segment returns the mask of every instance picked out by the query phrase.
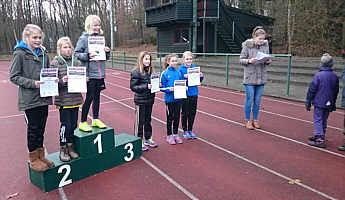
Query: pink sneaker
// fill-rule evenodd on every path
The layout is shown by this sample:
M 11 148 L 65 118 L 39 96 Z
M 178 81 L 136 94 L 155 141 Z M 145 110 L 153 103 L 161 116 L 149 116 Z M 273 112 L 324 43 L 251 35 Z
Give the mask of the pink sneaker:
M 175 136 L 174 134 L 175 139 L 178 144 L 182 144 L 183 142 L 183 141 L 179 136 L 177 133 Z
M 169 144 L 174 145 L 176 144 L 175 139 L 173 135 L 168 135 L 170 136 L 167 136 L 166 140 Z

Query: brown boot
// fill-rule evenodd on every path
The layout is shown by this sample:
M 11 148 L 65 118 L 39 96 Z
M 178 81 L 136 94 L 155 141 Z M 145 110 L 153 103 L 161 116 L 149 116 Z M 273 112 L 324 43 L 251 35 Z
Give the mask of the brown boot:
M 48 168 L 48 167 L 44 162 L 39 159 L 39 153 L 37 149 L 31 152 L 29 152 L 30 168 L 36 171 L 42 172 L 47 170 Z
M 245 125 L 247 129 L 251 130 L 255 129 L 254 128 L 251 121 L 249 120 L 245 120 Z
M 256 129 L 260 129 L 261 127 L 258 122 L 258 120 L 253 120 L 253 125 Z
M 61 146 L 60 147 L 60 153 L 59 157 L 62 162 L 69 162 L 71 159 L 70 155 L 69 155 L 67 146 L 65 145 Z
M 69 154 L 72 159 L 76 159 L 80 157 L 79 156 L 77 152 L 76 152 L 74 148 L 74 144 L 72 143 L 67 143 L 67 146 Z
M 39 153 L 39 159 L 45 163 L 49 168 L 51 168 L 55 167 L 55 166 L 54 162 L 51 161 L 45 158 L 45 152 L 43 147 L 41 148 L 39 148 L 37 149 Z

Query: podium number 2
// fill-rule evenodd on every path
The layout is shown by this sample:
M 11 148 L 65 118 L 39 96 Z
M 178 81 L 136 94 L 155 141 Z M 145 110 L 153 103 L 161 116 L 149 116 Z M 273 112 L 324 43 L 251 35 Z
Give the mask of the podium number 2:
M 127 143 L 124 147 L 125 150 L 127 150 L 127 153 L 130 155 L 126 155 L 124 158 L 124 160 L 128 162 L 132 160 L 134 156 L 133 148 L 133 144 L 131 143 Z
M 97 142 L 98 146 L 98 153 L 101 154 L 102 152 L 102 145 L 101 138 L 101 134 L 98 134 L 96 138 L 95 140 L 94 138 L 94 144 L 96 144 Z
M 59 187 L 63 187 L 64 186 L 72 183 L 72 179 L 65 180 L 68 178 L 68 177 L 71 171 L 71 169 L 70 165 L 62 165 L 58 170 L 59 175 L 61 172 L 62 174 L 63 169 L 66 169 L 66 172 L 61 180 L 59 184 Z

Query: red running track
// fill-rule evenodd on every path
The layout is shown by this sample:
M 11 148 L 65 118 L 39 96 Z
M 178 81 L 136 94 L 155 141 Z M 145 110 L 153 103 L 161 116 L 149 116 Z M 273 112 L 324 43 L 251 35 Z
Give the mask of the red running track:
M 153 113 L 153 135 L 160 147 L 143 153 L 142 158 L 95 175 L 48 193 L 44 193 L 29 182 L 27 165 L 26 128 L 22 113 L 17 111 L 16 104 L 17 87 L 7 81 L 9 62 L 0 62 L 0 88 L 3 92 L 0 105 L 0 126 L 6 135 L 0 142 L 0 156 L 2 165 L 0 169 L 2 185 L 0 189 L 1 200 L 10 194 L 19 193 L 14 199 L 155 199 L 239 199 L 243 200 L 260 199 L 345 199 L 345 154 L 335 149 L 343 142 L 342 129 L 343 112 L 339 111 L 331 114 L 327 134 L 327 149 L 317 149 L 306 145 L 306 138 L 313 132 L 312 112 L 306 112 L 302 103 L 269 97 L 263 97 L 260 115 L 262 130 L 246 130 L 243 125 L 243 107 L 244 95 L 240 92 L 204 86 L 200 87 L 197 114 L 194 129 L 200 138 L 196 140 L 185 140 L 183 145 L 168 145 L 165 141 L 165 107 L 162 93 L 157 93 Z M 115 129 L 116 134 L 124 132 L 133 133 L 134 111 L 133 94 L 129 89 L 129 73 L 120 71 L 108 70 L 106 81 L 107 89 L 102 92 L 101 118 L 110 126 Z M 49 153 L 58 151 L 58 111 L 51 105 L 44 143 Z

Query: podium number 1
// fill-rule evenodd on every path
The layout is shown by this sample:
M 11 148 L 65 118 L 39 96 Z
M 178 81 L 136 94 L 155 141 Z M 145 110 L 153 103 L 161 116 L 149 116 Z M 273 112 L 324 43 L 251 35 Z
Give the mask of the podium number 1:
M 63 169 L 66 169 L 66 172 L 61 180 L 59 184 L 59 187 L 63 187 L 64 186 L 72 183 L 72 179 L 65 180 L 68 178 L 68 177 L 71 171 L 71 169 L 70 165 L 62 165 L 58 170 L 59 175 L 61 172 L 62 174 Z
M 131 143 L 127 143 L 124 147 L 125 150 L 127 150 L 127 153 L 130 155 L 126 155 L 124 158 L 124 160 L 128 162 L 132 160 L 134 156 L 133 148 L 133 144 Z
M 102 152 L 102 145 L 101 138 L 101 134 L 98 134 L 96 138 L 95 140 L 94 138 L 94 144 L 96 144 L 97 142 L 98 146 L 98 153 L 101 154 Z

